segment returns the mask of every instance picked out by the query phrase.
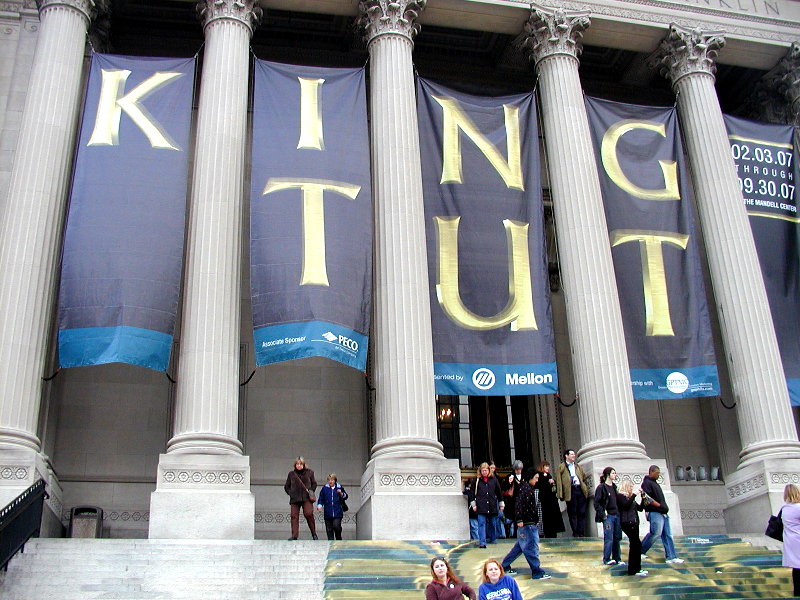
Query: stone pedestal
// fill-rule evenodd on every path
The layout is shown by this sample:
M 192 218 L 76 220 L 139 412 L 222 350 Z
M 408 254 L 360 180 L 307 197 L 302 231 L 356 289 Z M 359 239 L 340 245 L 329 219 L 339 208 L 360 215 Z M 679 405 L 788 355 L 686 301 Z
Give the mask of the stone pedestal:
M 62 489 L 55 474 L 50 467 L 46 456 L 33 450 L 22 448 L 0 448 L 0 510 L 7 505 L 39 479 L 43 479 L 46 485 L 46 491 L 49 496 L 45 502 L 42 519 L 41 537 L 61 537 Z
M 149 538 L 154 539 L 254 539 L 255 496 L 250 492 L 250 474 L 249 457 L 232 455 L 164 454 L 160 456 L 157 480 L 157 489 L 151 496 Z
M 469 529 L 466 498 L 462 495 L 461 476 L 458 461 L 449 459 L 407 458 L 379 458 L 371 460 L 363 476 L 361 485 L 362 505 L 358 512 L 357 535 L 358 539 L 449 540 L 469 540 Z
M 800 487 L 800 459 L 765 460 L 751 463 L 738 469 L 726 478 L 725 486 L 728 505 L 724 512 L 726 528 L 729 532 L 755 533 L 763 535 L 766 528 L 769 515 L 777 514 L 783 504 L 783 494 L 785 485 L 791 483 Z

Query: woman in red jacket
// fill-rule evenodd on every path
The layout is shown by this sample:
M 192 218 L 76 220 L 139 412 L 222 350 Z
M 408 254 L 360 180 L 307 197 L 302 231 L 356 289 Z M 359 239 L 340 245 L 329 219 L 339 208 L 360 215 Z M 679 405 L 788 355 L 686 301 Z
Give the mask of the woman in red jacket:
M 425 592 L 425 596 L 426 600 L 462 600 L 466 597 L 472 600 L 476 600 L 476 595 L 475 591 L 456 576 L 449 564 L 444 558 L 434 558 L 431 562 L 430 566 L 433 579 L 427 586 Z

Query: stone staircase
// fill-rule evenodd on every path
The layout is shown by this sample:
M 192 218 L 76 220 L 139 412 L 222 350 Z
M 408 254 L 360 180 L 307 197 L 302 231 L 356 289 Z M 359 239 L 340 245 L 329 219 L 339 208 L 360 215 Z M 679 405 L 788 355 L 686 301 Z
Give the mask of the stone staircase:
M 653 548 L 644 564 L 651 576 L 644 578 L 626 576 L 626 567 L 602 565 L 602 541 L 598 539 L 570 539 L 544 540 L 541 545 L 542 566 L 554 578 L 544 581 L 532 581 L 524 557 L 520 557 L 513 565 L 519 573 L 515 577 L 526 599 L 556 599 L 625 598 L 629 600 L 689 600 L 767 598 L 787 598 L 792 592 L 790 569 L 781 567 L 780 553 L 745 543 L 736 538 L 720 535 L 676 539 L 678 554 L 687 561 L 681 565 L 666 565 L 660 543 Z M 477 590 L 483 561 L 490 557 L 502 558 L 511 547 L 511 542 L 503 541 L 486 549 L 478 549 L 474 543 L 442 542 L 396 542 L 363 541 L 332 543 L 329 555 L 325 581 L 325 600 L 419 600 L 430 578 L 429 563 L 434 556 L 446 556 L 457 573 Z M 623 557 L 627 552 L 627 543 L 623 541 Z
M 328 542 L 248 541 L 196 541 L 49 539 L 32 539 L 25 545 L 25 552 L 12 558 L 6 573 L 0 572 L 0 597 L 4 600 L 88 600 L 92 599 L 145 600 L 323 600 L 324 571 L 328 549 Z
M 428 565 L 432 557 L 446 555 L 457 572 L 477 589 L 482 561 L 493 556 L 501 559 L 512 545 L 508 540 L 480 550 L 474 542 L 368 541 L 321 542 L 303 541 L 200 541 L 35 539 L 26 544 L 25 553 L 12 558 L 7 573 L 0 572 L 0 599 L 5 600 L 256 600 L 419 600 L 430 578 Z M 544 540 L 541 546 L 542 565 L 554 578 L 547 581 L 532 581 L 523 556 L 514 563 L 524 598 L 563 600 L 623 598 L 630 600 L 680 600 L 786 598 L 791 594 L 791 571 L 780 566 L 780 554 L 726 535 L 676 538 L 679 555 L 687 561 L 681 565 L 666 565 L 659 543 L 644 563 L 651 575 L 644 579 L 626 576 L 625 567 L 601 565 L 602 543 L 600 539 L 570 539 Z M 623 555 L 628 545 L 623 541 Z

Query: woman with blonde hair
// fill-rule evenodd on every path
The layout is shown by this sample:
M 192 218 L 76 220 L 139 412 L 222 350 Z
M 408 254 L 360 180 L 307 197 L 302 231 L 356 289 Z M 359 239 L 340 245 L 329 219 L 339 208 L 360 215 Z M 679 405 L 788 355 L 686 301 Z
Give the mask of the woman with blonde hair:
M 477 475 L 473 488 L 474 496 L 470 504 L 470 509 L 477 514 L 478 524 L 479 548 L 486 548 L 488 534 L 488 543 L 496 543 L 496 531 L 493 526 L 493 519 L 504 507 L 501 487 L 497 478 L 490 475 L 490 469 L 488 463 L 483 462 L 478 468 Z
M 627 574 L 646 578 L 648 571 L 641 569 L 641 541 L 639 535 L 639 518 L 638 512 L 644 509 L 636 500 L 636 496 L 642 492 L 638 488 L 635 492 L 631 480 L 624 480 L 619 487 L 617 495 L 617 503 L 620 514 L 621 529 L 629 539 L 629 550 L 627 570 Z
M 492 558 L 487 560 L 483 565 L 483 582 L 479 588 L 479 596 L 478 600 L 524 600 L 520 590 L 515 580 L 510 576 L 506 574 L 500 562 L 496 559 Z
M 472 600 L 476 600 L 476 596 L 475 592 L 471 587 L 464 583 L 456 576 L 447 560 L 442 557 L 437 557 L 432 560 L 430 564 L 431 573 L 433 580 L 426 586 L 425 595 L 426 600 L 462 600 L 466 597 Z
M 795 484 L 786 484 L 784 491 L 784 502 L 780 514 L 784 525 L 783 538 L 783 566 L 792 568 L 793 596 L 800 596 L 800 490 Z

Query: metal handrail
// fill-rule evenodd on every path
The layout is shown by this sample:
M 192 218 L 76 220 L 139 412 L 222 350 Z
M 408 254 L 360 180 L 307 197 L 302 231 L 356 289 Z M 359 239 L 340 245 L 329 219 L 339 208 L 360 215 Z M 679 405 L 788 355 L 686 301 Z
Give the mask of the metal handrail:
M 0 511 L 0 568 L 7 570 L 8 563 L 17 552 L 23 552 L 25 543 L 32 537 L 39 535 L 43 510 L 44 500 L 49 497 L 45 489 L 45 481 L 39 479 L 15 499 Z

